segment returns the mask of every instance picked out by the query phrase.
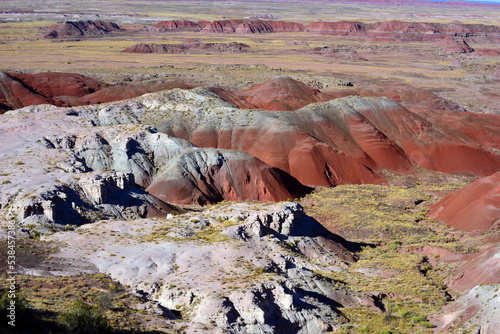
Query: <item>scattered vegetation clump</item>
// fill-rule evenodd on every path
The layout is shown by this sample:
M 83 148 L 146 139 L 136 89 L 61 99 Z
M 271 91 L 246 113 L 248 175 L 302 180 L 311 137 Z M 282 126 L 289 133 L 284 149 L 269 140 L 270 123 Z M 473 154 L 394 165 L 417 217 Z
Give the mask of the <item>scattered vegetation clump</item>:
M 108 320 L 105 316 L 101 314 L 98 308 L 79 300 L 80 301 L 75 301 L 68 311 L 60 316 L 59 320 L 61 324 L 71 331 L 78 331 L 83 334 L 97 334 L 106 333 L 109 328 Z
M 352 247 L 360 259 L 342 272 L 329 272 L 315 271 L 318 275 L 329 278 L 362 294 L 366 293 L 380 297 L 380 311 L 367 307 L 345 307 L 341 310 L 350 321 L 341 330 L 350 333 L 423 333 L 432 332 L 433 325 L 428 321 L 428 317 L 435 313 L 451 299 L 444 282 L 449 279 L 450 269 L 412 250 L 427 245 L 459 252 L 467 252 L 475 250 L 472 246 L 463 244 L 456 231 L 427 217 L 428 207 L 438 200 L 442 194 L 460 188 L 464 185 L 457 183 L 440 186 L 436 184 L 417 185 L 410 187 L 394 187 L 379 185 L 350 185 L 319 189 L 314 193 L 307 196 L 301 201 L 307 214 L 313 216 L 330 229 L 337 231 L 353 242 Z
M 332 188 L 321 188 L 317 191 L 305 197 L 302 203 L 307 214 L 311 215 L 327 227 L 333 227 L 346 237 L 376 240 L 388 238 L 394 240 L 411 240 L 416 242 L 424 235 L 427 242 L 429 236 L 434 236 L 436 241 L 441 237 L 438 226 L 431 219 L 427 218 L 428 207 L 438 199 L 435 193 L 446 192 L 460 188 L 465 184 L 457 183 L 443 186 L 435 185 L 419 185 L 412 187 L 400 187 L 380 185 L 343 185 Z
M 211 226 L 204 227 L 203 229 L 196 231 L 192 237 L 190 238 L 193 240 L 201 240 L 207 242 L 217 242 L 228 241 L 230 238 L 226 235 L 222 233 L 222 228 L 218 226 L 214 226 L 210 225 Z
M 19 307 L 17 312 L 18 319 L 23 319 L 19 323 L 21 329 L 25 328 L 31 333 L 57 333 L 69 331 L 83 333 L 145 333 L 152 334 L 157 332 L 144 326 L 149 320 L 158 318 L 158 316 L 134 309 L 132 305 L 144 302 L 137 297 L 127 292 L 125 287 L 103 274 L 84 275 L 60 277 L 54 276 L 48 277 L 24 275 L 16 274 L 18 296 L 16 300 Z M 6 278 L 4 274 L 0 278 L 0 292 L 8 290 Z M 3 292 L 0 296 L 0 309 L 5 301 L 11 302 Z M 2 326 L 3 322 L 0 326 L 0 332 L 4 333 Z

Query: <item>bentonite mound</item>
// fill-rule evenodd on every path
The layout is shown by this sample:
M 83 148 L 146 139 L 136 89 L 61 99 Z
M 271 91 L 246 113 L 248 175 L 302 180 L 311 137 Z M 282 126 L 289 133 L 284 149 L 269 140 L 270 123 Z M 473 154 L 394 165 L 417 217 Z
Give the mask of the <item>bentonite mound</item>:
M 320 55 L 326 57 L 333 58 L 338 60 L 357 61 L 368 61 L 359 55 L 355 50 L 351 49 L 340 49 L 326 46 L 324 47 L 318 47 L 314 48 L 308 52 L 309 54 Z
M 196 107 L 171 116 L 167 110 L 158 114 L 146 113 L 143 117 L 143 122 L 152 122 L 169 134 L 187 139 L 198 146 L 237 150 L 251 154 L 272 166 L 282 169 L 298 179 L 301 183 L 309 185 L 331 185 L 351 183 L 376 183 L 385 182 L 380 173 L 384 168 L 406 174 L 414 173 L 416 166 L 447 173 L 464 173 L 483 176 L 496 172 L 500 165 L 500 156 L 486 149 L 470 138 L 430 122 L 386 98 L 362 98 L 353 96 L 322 103 L 309 105 L 291 113 L 274 112 L 226 111 L 214 112 L 210 115 L 196 113 Z M 204 99 L 212 98 L 207 95 Z
M 270 166 L 250 155 L 240 152 L 210 149 L 191 149 L 167 164 L 164 168 L 157 173 L 147 191 L 164 201 L 182 204 L 212 204 L 222 200 L 239 201 L 247 199 L 252 199 L 260 201 L 279 201 L 303 196 L 312 190 L 302 185 L 295 179 L 286 173 Z
M 57 103 L 52 99 L 41 94 L 35 91 L 30 87 L 14 76 L 5 72 L 0 72 L 0 114 L 9 110 L 21 108 L 28 105 L 45 104 L 65 105 L 62 103 Z
M 192 89 L 194 86 L 185 83 L 181 81 L 170 81 L 166 82 L 162 82 L 146 84 L 139 84 L 123 86 L 114 86 L 108 87 L 87 95 L 83 98 L 91 104 L 117 101 L 129 99 L 149 93 L 158 91 L 167 90 L 178 88 L 183 89 Z
M 362 26 L 360 23 L 356 22 L 340 21 L 342 22 L 315 22 L 311 23 L 306 26 L 306 31 L 315 34 L 331 34 L 346 35 L 352 33 L 357 32 L 362 30 Z
M 440 41 L 435 43 L 435 46 L 439 46 L 444 47 L 444 51 L 450 53 L 469 53 L 474 52 L 474 49 L 470 47 L 468 43 L 463 39 L 456 39 L 452 37 L 449 36 Z
M 45 72 L 41 73 L 32 74 L 14 73 L 8 73 L 12 76 L 14 76 L 28 86 L 45 96 L 52 97 L 66 96 L 81 97 L 93 93 L 99 90 L 111 86 L 108 84 L 85 76 L 80 74 L 74 73 Z
M 151 43 L 149 44 L 141 43 L 138 44 L 134 45 L 123 50 L 121 52 L 130 53 L 149 53 L 172 54 L 178 54 L 185 53 L 189 49 L 183 45 L 173 44 L 161 44 Z
M 461 107 L 424 90 L 406 85 L 389 85 L 383 88 L 375 87 L 362 87 L 350 89 L 332 90 L 321 91 L 286 77 L 277 77 L 259 85 L 253 86 L 246 90 L 238 92 L 231 92 L 218 88 L 212 88 L 212 91 L 228 102 L 241 108 L 292 111 L 311 103 L 327 101 L 337 98 L 352 96 L 360 96 L 371 97 L 386 96 L 401 104 L 426 120 L 444 129 L 469 139 L 471 143 L 476 142 L 487 147 L 496 149 L 500 148 L 500 117 L 496 115 L 478 114 L 465 112 Z M 459 142 L 464 139 L 456 137 Z
M 241 92 L 227 92 L 220 89 L 213 90 L 235 105 L 246 108 L 264 108 L 274 110 L 294 110 L 304 105 L 310 104 L 292 113 L 242 110 L 235 109 L 204 89 L 193 92 L 177 90 L 167 92 L 156 102 L 150 101 L 152 97 L 141 98 L 137 110 L 142 110 L 140 115 L 127 115 L 135 111 L 115 106 L 109 110 L 117 114 L 125 114 L 105 122 L 139 122 L 155 125 L 170 135 L 186 139 L 198 146 L 241 151 L 252 155 L 266 163 L 290 174 L 302 183 L 309 185 L 331 185 L 351 183 L 386 183 L 386 177 L 382 176 L 384 169 L 405 174 L 415 174 L 417 166 L 447 173 L 462 173 L 479 176 L 486 176 L 498 171 L 500 164 L 500 156 L 481 145 L 497 148 L 498 140 L 496 125 L 500 121 L 496 115 L 482 117 L 461 113 L 451 112 L 456 106 L 434 97 L 429 103 L 419 99 L 424 96 L 416 90 L 389 90 L 390 94 L 411 106 L 411 111 L 386 98 L 368 97 L 364 98 L 352 96 L 318 104 L 313 103 L 332 99 L 337 94 L 333 91 L 323 92 L 288 78 L 279 77 Z M 85 96 L 94 97 L 96 102 L 116 98 L 112 94 L 99 97 L 103 92 L 120 89 L 113 86 Z M 367 89 L 356 92 L 360 95 L 377 95 L 380 91 Z M 432 110 L 444 110 L 443 116 L 426 116 Z M 98 117 L 111 117 L 101 111 Z M 102 124 L 102 120 L 94 119 L 95 124 Z M 189 100 L 187 105 L 178 103 Z
M 202 26 L 198 23 L 186 20 L 173 20 L 171 21 L 162 21 L 155 24 L 151 26 L 152 29 L 160 31 L 198 31 L 202 29 Z
M 192 86 L 179 81 L 164 82 L 148 84 L 143 84 L 120 86 L 114 86 L 79 74 L 73 73 L 46 72 L 34 74 L 11 73 L 0 72 L 0 113 L 32 105 L 47 104 L 65 107 L 116 101 L 136 97 L 148 93 L 161 90 L 176 88 L 190 89 Z
M 500 171 L 490 176 L 479 179 L 469 185 L 445 198 L 431 207 L 429 216 L 438 220 L 443 221 L 455 228 L 470 232 L 475 231 L 482 232 L 490 229 L 494 229 L 500 227 Z
M 461 107 L 424 90 L 407 85 L 388 85 L 383 88 L 370 86 L 347 89 L 331 89 L 322 91 L 285 76 L 280 76 L 271 79 L 265 82 L 251 87 L 242 91 L 231 92 L 218 88 L 210 88 L 225 100 L 241 108 L 253 108 L 271 110 L 292 111 L 311 103 L 318 102 L 323 102 L 342 97 L 353 96 L 378 97 L 383 96 L 387 97 L 403 105 L 413 111 L 439 110 L 440 111 L 465 111 Z M 268 109 L 267 105 L 272 105 L 272 109 Z
M 152 43 L 150 44 L 140 43 L 122 50 L 121 52 L 130 53 L 149 53 L 172 54 L 192 53 L 201 52 L 227 52 L 234 53 L 245 52 L 249 47 L 249 45 L 237 42 L 219 43 L 204 43 L 196 39 L 194 40 L 188 40 L 180 44 L 156 44 Z
M 321 91 L 285 76 L 280 76 L 260 84 L 253 86 L 248 89 L 227 95 L 236 105 L 245 108 L 249 107 L 280 111 L 281 110 L 295 110 L 305 105 L 317 102 L 321 100 Z
M 475 255 L 474 258 L 456 269 L 457 276 L 448 285 L 450 288 L 461 291 L 467 290 L 481 284 L 485 284 L 489 285 L 500 284 L 500 246 L 498 243 L 497 245 L 489 248 Z
M 329 22 L 318 21 L 305 25 L 300 23 L 270 20 L 242 19 L 238 20 L 192 21 L 163 21 L 155 24 L 148 29 L 160 31 L 200 31 L 204 33 L 229 33 L 236 34 L 297 32 L 306 31 L 311 34 L 324 35 L 354 35 L 360 39 L 393 41 L 394 40 L 418 41 L 427 40 L 434 41 L 440 39 L 444 36 L 465 37 L 497 38 L 500 33 L 499 27 L 493 25 L 471 24 L 463 24 L 459 22 L 445 23 L 390 21 L 384 22 L 366 23 L 351 21 Z
M 436 330 L 443 332 L 450 332 L 455 328 L 462 326 L 476 333 L 487 334 L 497 334 L 500 327 L 500 319 L 498 316 L 498 309 L 500 306 L 500 301 L 498 297 L 498 285 L 478 285 L 468 291 L 463 293 L 457 300 L 448 305 L 443 309 L 444 313 L 431 319 L 433 324 L 437 325 Z
M 104 35 L 109 34 L 113 32 L 123 30 L 117 24 L 112 22 L 98 21 L 93 21 L 90 20 L 86 21 L 68 21 L 63 24 L 58 24 L 48 27 L 47 31 L 43 37 L 49 39 L 61 38 L 76 37 L 80 37 L 90 35 Z

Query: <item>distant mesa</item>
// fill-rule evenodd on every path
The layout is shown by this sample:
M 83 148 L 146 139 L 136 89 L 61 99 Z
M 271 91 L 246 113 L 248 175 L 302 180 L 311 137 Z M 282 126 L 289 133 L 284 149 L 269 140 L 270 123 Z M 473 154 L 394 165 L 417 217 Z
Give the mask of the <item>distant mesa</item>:
M 394 21 L 367 23 L 352 21 L 327 22 L 319 21 L 306 24 L 276 20 L 256 19 L 240 19 L 238 20 L 227 20 L 199 21 L 195 22 L 184 20 L 162 21 L 153 25 L 148 29 L 167 32 L 172 31 L 198 31 L 206 33 L 252 34 L 294 32 L 300 32 L 304 31 L 310 34 L 323 35 L 352 35 L 360 37 L 404 39 L 408 40 L 417 39 L 436 40 L 443 36 L 461 37 L 482 36 L 498 36 L 500 32 L 500 27 L 477 24 L 464 24 L 456 21 L 449 23 L 435 23 Z
M 117 25 L 118 24 L 112 22 L 98 21 L 93 21 L 90 20 L 86 21 L 67 21 L 62 24 L 58 24 L 48 27 L 47 31 L 44 35 L 44 38 L 49 39 L 58 39 L 74 37 L 92 36 L 99 35 L 106 35 L 114 32 L 124 30 Z
M 234 33 L 238 34 L 257 33 L 273 33 L 273 28 L 269 25 L 267 21 L 255 20 L 221 20 L 219 21 L 213 21 L 208 24 L 200 31 L 206 33 Z
M 151 44 L 140 43 L 122 50 L 125 53 L 146 53 L 169 54 L 197 53 L 210 52 L 219 53 L 223 52 L 230 53 L 238 53 L 247 52 L 249 45 L 237 42 L 219 43 L 204 43 L 196 39 L 185 41 L 181 44 L 161 44 L 149 43 Z
M 196 22 L 186 21 L 165 21 L 159 22 L 150 27 L 152 30 L 163 31 L 200 31 L 206 33 L 228 33 L 243 34 L 295 32 L 306 31 L 306 26 L 300 23 L 274 20 L 267 20 L 255 19 L 228 20 L 200 21 Z
M 463 24 L 459 22 L 441 23 L 414 22 L 394 21 L 367 23 L 352 21 L 324 22 L 320 21 L 307 24 L 277 20 L 249 19 L 237 19 L 233 20 L 197 21 L 182 20 L 160 21 L 146 28 L 150 31 L 167 32 L 185 31 L 194 32 L 230 34 L 264 34 L 273 33 L 304 32 L 317 35 L 337 35 L 341 36 L 352 35 L 361 38 L 386 38 L 412 40 L 438 40 L 445 36 L 466 38 L 475 36 L 497 38 L 500 34 L 500 27 L 478 24 Z M 68 21 L 64 23 L 50 26 L 43 37 L 49 39 L 56 39 L 73 38 L 87 36 L 100 36 L 123 30 L 115 23 L 111 22 L 87 20 L 89 21 Z
M 500 171 L 490 176 L 479 179 L 445 198 L 431 207 L 429 214 L 430 217 L 446 223 L 457 229 L 469 232 L 483 232 L 487 230 L 500 228 Z
M 352 33 L 359 32 L 363 30 L 361 23 L 353 22 L 342 21 L 340 22 L 315 22 L 311 23 L 306 26 L 306 31 L 307 31 L 313 34 L 328 34 L 343 35 L 347 35 Z
M 473 34 L 475 29 L 473 29 L 473 25 L 469 26 L 462 23 L 458 21 L 454 21 L 446 26 L 443 30 L 443 33 L 454 36 L 459 37 L 467 37 Z
M 200 31 L 203 27 L 203 26 L 196 22 L 194 22 L 186 20 L 174 20 L 170 21 L 162 21 L 155 24 L 150 27 L 152 30 L 163 31 Z

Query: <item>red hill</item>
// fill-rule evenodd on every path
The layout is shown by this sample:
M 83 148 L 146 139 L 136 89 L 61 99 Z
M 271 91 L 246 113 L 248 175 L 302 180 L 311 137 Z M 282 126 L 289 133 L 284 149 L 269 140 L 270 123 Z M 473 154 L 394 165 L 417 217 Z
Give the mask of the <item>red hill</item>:
M 429 214 L 430 217 L 444 222 L 458 229 L 470 232 L 475 231 L 481 232 L 490 229 L 494 229 L 500 227 L 500 171 L 490 176 L 479 179 L 469 185 L 445 198 L 431 207 Z

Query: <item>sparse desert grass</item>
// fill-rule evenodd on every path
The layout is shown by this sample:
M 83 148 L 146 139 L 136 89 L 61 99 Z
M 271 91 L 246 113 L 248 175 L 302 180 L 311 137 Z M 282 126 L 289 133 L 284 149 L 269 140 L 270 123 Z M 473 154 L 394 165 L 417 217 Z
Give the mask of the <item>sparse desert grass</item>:
M 26 300 L 30 316 L 24 319 L 30 326 L 30 332 L 35 333 L 59 332 L 65 330 L 60 318 L 74 307 L 76 300 L 89 305 L 99 310 L 102 315 L 108 319 L 110 327 L 109 332 L 136 332 L 140 333 L 148 330 L 144 325 L 148 320 L 157 317 L 133 309 L 130 305 L 143 302 L 133 295 L 126 292 L 124 287 L 107 276 L 102 274 L 86 275 L 60 277 L 46 277 L 23 275 L 17 275 L 18 288 Z M 2 276 L 0 287 L 1 292 L 7 288 L 7 280 Z
M 327 226 L 353 237 L 361 235 L 375 240 L 382 237 L 397 240 L 404 240 L 419 243 L 422 235 L 426 235 L 426 242 L 431 236 L 437 241 L 445 239 L 439 227 L 426 217 L 427 208 L 439 198 L 434 194 L 441 194 L 463 187 L 464 183 L 449 183 L 444 185 L 431 184 L 419 185 L 412 187 L 398 187 L 378 185 L 344 185 L 333 188 L 323 188 L 305 197 L 303 202 L 307 213 L 311 215 Z
M 433 327 L 428 321 L 428 317 L 436 312 L 451 299 L 443 283 L 451 276 L 450 268 L 435 263 L 434 267 L 425 255 L 400 251 L 406 247 L 414 247 L 430 245 L 447 249 L 457 252 L 469 252 L 474 250 L 460 241 L 460 235 L 448 227 L 426 218 L 427 207 L 444 194 L 462 187 L 465 183 L 449 183 L 445 184 L 426 184 L 409 187 L 393 187 L 378 185 L 350 185 L 321 189 L 301 200 L 307 213 L 321 221 L 326 226 L 333 230 L 370 245 L 364 246 L 358 251 L 359 261 L 351 265 L 343 272 L 323 272 L 319 270 L 317 274 L 334 280 L 356 291 L 380 295 L 386 312 L 376 311 L 367 307 L 341 308 L 350 322 L 341 329 L 349 333 L 425 333 Z

